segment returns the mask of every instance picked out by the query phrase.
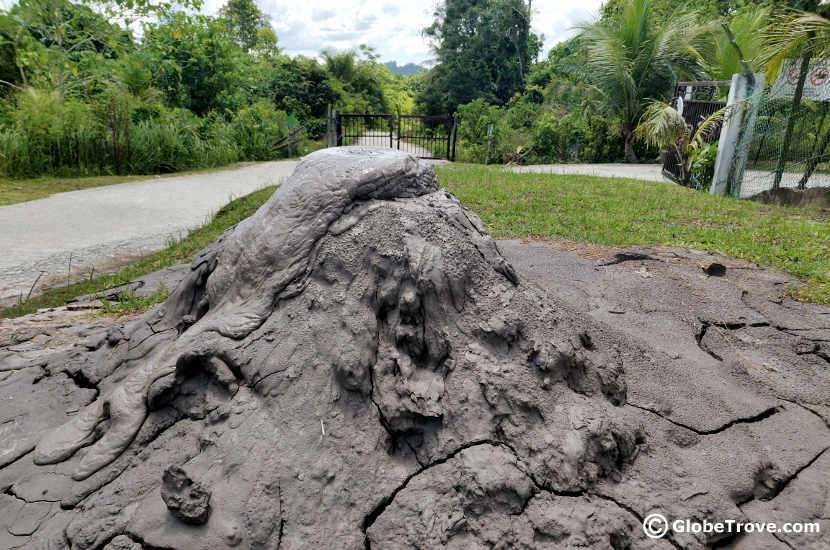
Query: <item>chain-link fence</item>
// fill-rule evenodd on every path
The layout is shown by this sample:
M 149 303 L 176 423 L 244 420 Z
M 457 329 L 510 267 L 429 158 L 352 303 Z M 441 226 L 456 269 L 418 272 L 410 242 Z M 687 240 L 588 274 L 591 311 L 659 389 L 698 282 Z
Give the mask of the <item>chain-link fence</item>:
M 804 189 L 830 186 L 830 73 L 828 60 L 814 60 L 803 66 L 798 60 L 788 60 L 773 85 L 762 92 L 755 92 L 751 84 L 747 91 L 749 96 L 736 94 L 739 122 L 729 141 L 722 138 L 729 133 L 728 129 L 723 132 L 720 147 L 733 143 L 734 153 L 728 149 L 723 153 L 730 153 L 728 194 L 744 198 L 779 189 Z M 733 87 L 741 80 L 733 78 Z M 794 103 L 794 97 L 800 97 L 798 103 Z
M 772 97 L 769 91 L 764 91 L 759 104 L 752 139 L 741 146 L 748 149 L 740 189 L 740 197 L 749 197 L 774 188 L 791 188 L 830 187 L 830 156 L 827 143 L 830 127 L 829 105 L 827 101 L 819 102 L 802 98 L 798 109 L 793 109 L 792 97 Z

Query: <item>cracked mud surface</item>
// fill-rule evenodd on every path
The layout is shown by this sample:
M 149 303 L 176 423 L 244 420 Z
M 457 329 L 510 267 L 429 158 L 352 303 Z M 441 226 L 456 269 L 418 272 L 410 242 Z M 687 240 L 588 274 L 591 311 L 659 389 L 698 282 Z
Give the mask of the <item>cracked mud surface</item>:
M 65 548 L 102 550 L 262 548 L 404 548 L 781 549 L 830 547 L 830 309 L 786 299 L 787 274 L 721 256 L 685 250 L 640 247 L 598 260 L 538 243 L 490 240 L 477 217 L 436 187 L 430 170 L 403 155 L 346 149 L 316 153 L 255 217 L 225 234 L 185 270 L 171 270 L 182 281 L 167 302 L 139 319 L 74 319 L 69 312 L 45 313 L 0 324 L 0 548 Z M 823 534 L 724 537 L 678 534 L 657 541 L 644 537 L 640 523 L 651 511 L 678 518 L 821 522 Z M 205 524 L 191 525 L 173 514 L 162 497 L 163 477 L 170 468 L 202 491 L 177 498 L 206 515 Z M 708 277 L 702 268 L 716 262 L 726 267 L 722 277 Z

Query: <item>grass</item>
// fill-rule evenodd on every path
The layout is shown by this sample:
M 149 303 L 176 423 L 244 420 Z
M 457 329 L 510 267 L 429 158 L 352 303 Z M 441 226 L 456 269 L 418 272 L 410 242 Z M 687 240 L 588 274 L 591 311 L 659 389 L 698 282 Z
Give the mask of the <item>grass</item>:
M 0 177 L 0 206 L 9 205 L 43 198 L 58 193 L 144 180 L 212 172 L 229 169 L 245 164 L 243 163 L 237 163 L 220 167 L 158 175 L 100 176 L 78 178 L 72 177 L 63 178 L 57 177 L 42 177 L 27 179 L 16 179 Z
M 220 209 L 206 224 L 192 231 L 181 240 L 172 242 L 162 250 L 139 260 L 116 273 L 97 277 L 70 285 L 51 289 L 24 302 L 0 311 L 1 317 L 14 317 L 34 312 L 38 309 L 65 305 L 67 301 L 78 296 L 102 291 L 116 285 L 122 284 L 147 274 L 181 262 L 190 261 L 196 253 L 208 245 L 222 232 L 254 213 L 275 191 L 276 186 L 270 186 L 234 200 Z M 132 306 L 128 297 L 120 301 L 126 304 L 121 308 L 124 312 L 129 311 Z M 142 303 L 140 307 L 149 307 L 153 303 Z M 154 297 L 159 301 L 163 300 L 159 294 Z
M 532 237 L 571 240 L 610 246 L 643 245 L 665 245 L 717 251 L 732 256 L 779 268 L 801 279 L 807 285 L 792 290 L 794 298 L 830 305 L 830 222 L 825 212 L 762 204 L 749 201 L 716 197 L 666 183 L 586 176 L 539 174 L 518 174 L 476 165 L 450 165 L 436 168 L 440 181 L 469 208 L 477 213 L 494 236 L 500 238 Z
M 710 250 L 780 268 L 805 281 L 806 285 L 792 290 L 795 298 L 830 305 L 830 221 L 817 210 L 809 211 L 733 199 L 719 198 L 666 183 L 587 176 L 540 174 L 517 174 L 478 165 L 449 165 L 436 167 L 440 182 L 478 214 L 496 238 L 538 238 L 563 239 L 612 246 L 647 244 L 686 247 Z M 174 264 L 189 260 L 223 231 L 253 213 L 276 189 L 272 186 L 233 201 L 217 212 L 208 223 L 158 253 L 140 260 L 117 273 L 49 291 L 26 302 L 0 312 L 0 316 L 18 316 L 46 307 L 60 306 L 76 296 L 100 291 Z M 139 304 L 125 297 L 120 305 L 112 305 L 113 313 L 140 311 L 164 299 L 164 292 Z
M 119 316 L 144 312 L 154 305 L 163 302 L 170 294 L 166 288 L 162 287 L 150 295 L 142 297 L 137 296 L 133 293 L 126 293 L 121 295 L 118 300 L 113 301 L 107 300 L 102 300 L 102 314 Z

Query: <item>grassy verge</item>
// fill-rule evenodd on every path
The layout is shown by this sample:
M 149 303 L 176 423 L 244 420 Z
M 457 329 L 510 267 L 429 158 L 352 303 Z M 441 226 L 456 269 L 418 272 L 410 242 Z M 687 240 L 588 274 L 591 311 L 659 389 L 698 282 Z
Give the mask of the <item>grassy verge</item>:
M 716 197 L 665 183 L 584 176 L 540 174 L 517 174 L 475 165 L 453 165 L 436 168 L 441 184 L 461 199 L 465 206 L 478 213 L 490 231 L 498 238 L 532 237 L 555 238 L 613 246 L 640 245 L 666 245 L 710 250 L 780 268 L 806 282 L 805 288 L 794 290 L 794 296 L 802 300 L 830 304 L 830 221 L 817 210 L 805 210 Z
M 101 276 L 74 284 L 50 290 L 21 304 L 0 311 L 0 317 L 15 317 L 33 312 L 41 308 L 61 306 L 74 297 L 101 291 L 116 285 L 128 282 L 136 278 L 183 261 L 188 261 L 199 251 L 208 245 L 223 231 L 249 216 L 271 196 L 277 187 L 270 186 L 232 201 L 217 212 L 208 223 L 192 231 L 180 241 L 171 242 L 166 248 L 154 254 L 141 259 L 115 274 Z M 134 311 L 134 306 L 149 307 L 152 303 L 132 304 L 130 297 L 125 297 L 123 305 L 111 305 L 114 311 Z M 163 300 L 163 293 L 157 293 L 158 302 Z

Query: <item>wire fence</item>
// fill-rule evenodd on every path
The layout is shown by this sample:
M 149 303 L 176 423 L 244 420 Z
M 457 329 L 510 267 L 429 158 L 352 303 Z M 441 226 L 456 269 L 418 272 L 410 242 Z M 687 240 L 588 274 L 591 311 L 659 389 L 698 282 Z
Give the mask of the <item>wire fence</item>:
M 830 135 L 830 104 L 826 101 L 802 99 L 797 109 L 793 109 L 792 97 L 773 97 L 768 89 L 761 95 L 751 139 L 741 146 L 746 159 L 740 189 L 740 197 L 750 197 L 775 188 L 805 189 L 815 187 L 830 187 L 830 151 L 827 146 Z M 738 154 L 734 158 L 739 159 L 744 155 Z

